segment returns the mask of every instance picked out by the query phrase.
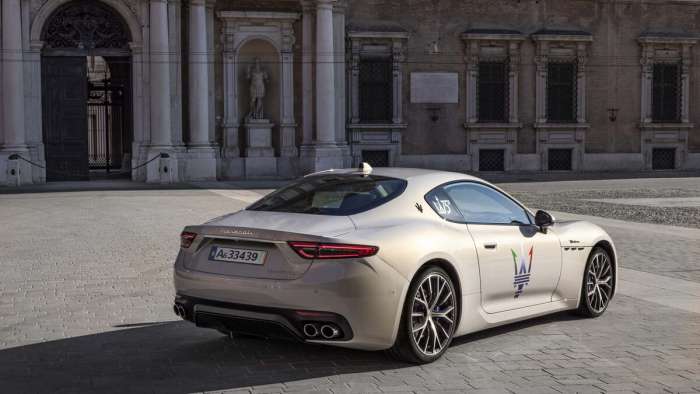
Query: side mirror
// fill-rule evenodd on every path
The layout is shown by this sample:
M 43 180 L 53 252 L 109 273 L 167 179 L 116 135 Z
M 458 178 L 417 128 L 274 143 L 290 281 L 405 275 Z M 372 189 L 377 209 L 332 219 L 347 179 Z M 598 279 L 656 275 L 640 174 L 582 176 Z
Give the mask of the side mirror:
M 535 219 L 535 223 L 543 232 L 546 231 L 546 227 L 552 226 L 555 222 L 555 218 L 546 211 L 540 210 L 536 212 Z

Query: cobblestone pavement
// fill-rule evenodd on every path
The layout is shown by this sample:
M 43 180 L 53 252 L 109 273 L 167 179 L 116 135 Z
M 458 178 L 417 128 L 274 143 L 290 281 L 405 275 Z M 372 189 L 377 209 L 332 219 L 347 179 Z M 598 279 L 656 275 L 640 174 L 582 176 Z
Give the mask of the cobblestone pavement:
M 0 195 L 0 392 L 217 392 L 266 393 L 291 392 L 536 392 L 700 392 L 700 315 L 622 288 L 606 314 L 599 319 L 579 319 L 565 312 L 458 338 L 441 361 L 418 367 L 389 360 L 383 354 L 253 339 L 228 340 L 213 330 L 198 329 L 175 318 L 172 312 L 171 265 L 178 248 L 178 233 L 185 224 L 196 223 L 241 208 L 264 190 L 169 190 L 99 191 Z M 674 237 L 675 228 L 593 218 L 614 235 L 625 269 L 648 272 L 694 289 L 700 279 L 697 274 L 700 239 L 700 230 L 688 229 L 685 236 Z M 509 184 L 504 187 L 523 194 L 535 190 L 554 199 L 554 191 L 596 189 L 601 182 L 592 181 L 587 184 Z M 655 189 L 638 181 L 627 189 Z M 589 214 L 596 212 L 563 209 L 570 212 Z M 542 207 L 551 208 L 549 201 L 541 199 Z
M 545 182 L 505 184 L 501 185 L 526 204 L 535 208 L 540 208 L 640 222 L 663 224 L 700 228 L 700 206 L 695 202 L 691 202 L 684 206 L 672 203 L 673 199 L 680 200 L 687 198 L 691 200 L 700 196 L 700 177 L 690 178 L 638 179 L 587 181 Z M 668 207 L 661 204 L 651 206 L 623 200 L 631 198 L 650 199 L 669 198 Z M 595 201 L 603 199 L 608 201 Z M 614 203 L 616 199 L 620 203 Z

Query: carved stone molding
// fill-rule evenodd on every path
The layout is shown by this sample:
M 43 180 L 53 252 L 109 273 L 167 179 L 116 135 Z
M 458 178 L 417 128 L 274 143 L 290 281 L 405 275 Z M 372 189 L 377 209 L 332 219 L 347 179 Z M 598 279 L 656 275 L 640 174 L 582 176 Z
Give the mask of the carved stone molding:
M 357 25 L 350 23 L 348 35 L 350 66 L 348 70 L 350 85 L 350 125 L 356 125 L 360 123 L 359 110 L 360 105 L 359 100 L 360 78 L 359 71 L 362 58 L 368 56 L 380 56 L 389 58 L 392 63 L 392 124 L 400 126 L 403 122 L 403 96 L 402 91 L 403 69 L 403 63 L 405 59 L 406 41 L 409 36 L 408 32 L 399 26 L 393 23 L 366 25 Z
M 293 27 L 294 22 L 301 16 L 297 13 L 278 12 L 220 11 L 216 14 L 223 22 L 221 41 L 223 48 L 224 102 L 225 114 L 223 124 L 225 139 L 225 149 L 228 157 L 236 157 L 241 153 L 238 144 L 238 129 L 242 120 L 238 108 L 239 104 L 238 69 L 240 67 L 238 57 L 240 49 L 250 40 L 261 39 L 271 43 L 279 54 L 280 74 L 280 139 L 281 143 L 280 152 L 282 156 L 292 157 L 297 155 L 297 148 L 295 144 L 296 124 L 294 115 L 293 50 L 296 39 Z
M 661 33 L 644 33 L 639 37 L 638 41 L 641 46 L 641 56 L 640 60 L 641 72 L 641 109 L 640 113 L 641 147 L 645 168 L 652 169 L 652 151 L 656 148 L 674 148 L 676 153 L 675 163 L 681 169 L 685 164 L 688 148 L 688 130 L 694 127 L 690 120 L 690 70 L 692 62 L 692 48 L 698 41 L 698 37 Z M 655 64 L 677 64 L 680 68 L 680 121 L 673 123 L 659 123 L 653 121 L 653 76 Z
M 472 129 L 478 128 L 477 89 L 480 61 L 496 61 L 506 63 L 508 68 L 508 124 L 517 125 L 519 121 L 518 110 L 518 83 L 520 67 L 520 46 L 525 37 L 519 31 L 495 29 L 469 29 L 461 35 L 465 45 L 465 61 L 467 65 L 467 75 L 465 79 L 466 87 L 466 122 L 465 127 Z
M 85 49 L 104 48 L 127 49 L 130 39 L 127 26 L 120 16 L 110 8 L 99 2 L 83 0 L 69 3 L 55 12 L 51 17 L 44 29 L 42 37 L 47 48 L 76 48 Z

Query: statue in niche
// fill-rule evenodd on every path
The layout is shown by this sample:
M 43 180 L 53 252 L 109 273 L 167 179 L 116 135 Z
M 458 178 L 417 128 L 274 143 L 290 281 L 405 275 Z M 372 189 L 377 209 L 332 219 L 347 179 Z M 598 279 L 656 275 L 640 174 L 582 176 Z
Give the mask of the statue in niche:
M 265 84 L 269 77 L 267 72 L 262 69 L 260 65 L 260 60 L 256 56 L 254 65 L 249 66 L 247 72 L 247 77 L 250 82 L 250 109 L 246 119 L 251 120 L 264 119 L 263 100 L 265 96 Z

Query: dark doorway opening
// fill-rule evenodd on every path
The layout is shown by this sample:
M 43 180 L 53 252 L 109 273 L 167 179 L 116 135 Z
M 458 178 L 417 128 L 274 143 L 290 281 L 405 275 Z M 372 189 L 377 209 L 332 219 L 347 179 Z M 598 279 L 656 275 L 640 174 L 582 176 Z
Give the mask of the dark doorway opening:
M 86 180 L 117 176 L 129 177 L 132 140 L 130 93 L 130 58 L 119 56 L 42 56 L 42 93 L 44 139 L 47 168 L 47 181 Z
M 652 170 L 670 170 L 675 169 L 675 160 L 676 148 L 652 148 Z
M 47 181 L 86 180 L 111 176 L 130 176 L 130 166 L 133 135 L 132 122 L 130 37 L 125 23 L 115 10 L 98 1 L 76 0 L 66 4 L 55 11 L 44 26 L 42 37 L 45 43 L 41 58 L 42 76 L 42 115 Z
M 389 150 L 362 150 L 362 161 L 367 163 L 373 167 L 389 167 Z
M 479 149 L 479 171 L 505 171 L 505 149 Z
M 548 149 L 548 169 L 551 171 L 572 171 L 572 149 Z

